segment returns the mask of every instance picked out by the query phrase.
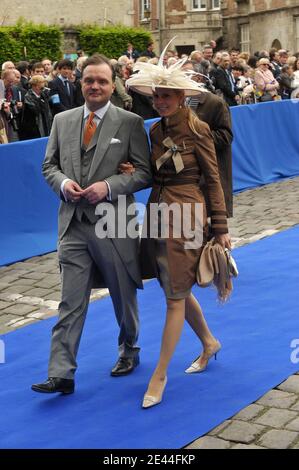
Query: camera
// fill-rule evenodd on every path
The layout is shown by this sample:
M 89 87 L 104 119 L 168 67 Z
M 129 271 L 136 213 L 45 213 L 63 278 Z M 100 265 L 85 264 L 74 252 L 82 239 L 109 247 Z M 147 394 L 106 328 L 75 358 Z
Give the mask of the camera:
M 7 100 L 5 99 L 1 99 L 0 102 L 0 111 L 4 111 L 5 105 L 6 102 L 7 104 Z

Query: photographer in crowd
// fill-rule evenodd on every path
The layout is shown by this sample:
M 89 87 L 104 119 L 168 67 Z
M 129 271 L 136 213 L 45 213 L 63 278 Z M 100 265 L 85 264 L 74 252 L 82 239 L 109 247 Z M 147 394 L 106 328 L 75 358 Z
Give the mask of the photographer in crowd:
M 19 140 L 19 128 L 22 117 L 23 110 L 24 90 L 21 88 L 15 85 L 16 77 L 13 69 L 9 69 L 2 72 L 0 83 L 0 98 L 2 118 L 4 121 L 7 137 L 9 142 L 14 142 Z
M 49 136 L 52 122 L 52 115 L 49 104 L 49 89 L 45 87 L 47 83 L 45 78 L 40 75 L 33 75 L 29 82 L 30 88 L 25 96 L 23 120 L 22 119 L 21 132 L 22 140 L 39 138 Z

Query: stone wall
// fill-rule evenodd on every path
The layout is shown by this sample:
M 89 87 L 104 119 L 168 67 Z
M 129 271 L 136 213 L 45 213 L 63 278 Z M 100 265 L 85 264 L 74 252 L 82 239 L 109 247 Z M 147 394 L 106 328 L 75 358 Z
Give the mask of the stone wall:
M 65 27 L 82 23 L 96 23 L 102 26 L 106 20 L 106 24 L 113 24 L 121 23 L 129 26 L 133 25 L 134 19 L 133 0 L 122 0 L 121 7 L 119 0 L 43 0 L 0 0 L 0 25 L 13 25 L 21 17 L 36 23 L 53 24 L 57 24 Z
M 275 40 L 279 41 L 282 47 L 291 51 L 296 52 L 297 47 L 296 43 L 295 24 L 295 18 L 299 16 L 299 0 L 224 0 L 222 9 L 223 21 L 224 47 L 228 48 L 239 46 L 240 38 L 240 25 L 248 23 L 250 31 L 250 49 L 252 53 L 259 50 L 271 48 Z

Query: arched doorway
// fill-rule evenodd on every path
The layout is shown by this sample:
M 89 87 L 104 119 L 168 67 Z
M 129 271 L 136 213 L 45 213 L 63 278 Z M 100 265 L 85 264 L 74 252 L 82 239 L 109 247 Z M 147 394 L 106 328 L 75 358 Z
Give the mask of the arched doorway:
M 282 47 L 281 42 L 277 39 L 275 39 L 272 43 L 271 47 L 274 48 L 278 49 L 276 50 L 282 49 Z

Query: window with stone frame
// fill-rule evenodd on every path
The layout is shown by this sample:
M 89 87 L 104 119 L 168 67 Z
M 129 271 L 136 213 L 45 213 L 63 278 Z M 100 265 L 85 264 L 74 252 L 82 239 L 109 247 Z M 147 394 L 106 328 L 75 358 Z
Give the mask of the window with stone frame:
M 249 24 L 242 24 L 244 25 L 240 25 L 240 46 L 241 52 L 246 52 L 250 53 L 250 37 Z
M 211 0 L 211 9 L 213 10 L 220 9 L 220 0 Z
M 151 11 L 151 0 L 140 0 L 140 19 L 141 19 L 147 18 L 148 13 L 146 13 Z
M 207 8 L 207 0 L 192 0 L 191 7 L 192 5 L 192 10 L 206 10 Z

